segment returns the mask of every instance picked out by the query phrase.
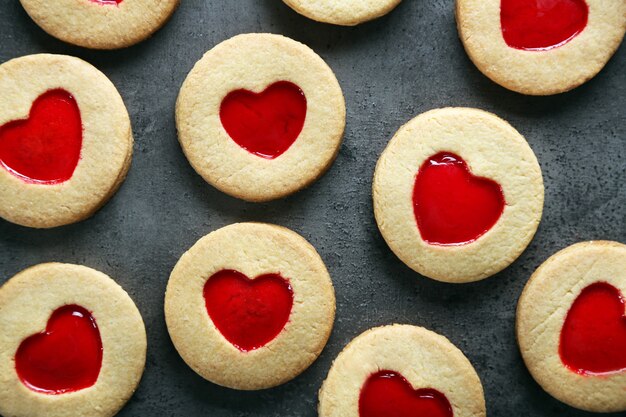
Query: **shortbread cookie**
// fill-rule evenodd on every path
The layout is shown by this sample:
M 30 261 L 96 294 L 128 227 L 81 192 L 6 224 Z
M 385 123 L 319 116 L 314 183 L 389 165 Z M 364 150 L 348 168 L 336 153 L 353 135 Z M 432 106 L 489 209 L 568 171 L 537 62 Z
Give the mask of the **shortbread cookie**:
M 60 55 L 41 54 L 17 58 L 0 65 L 0 183 L 0 217 L 17 224 L 40 228 L 54 227 L 80 221 L 90 216 L 112 196 L 123 181 L 131 162 L 133 141 L 129 116 L 121 97 L 107 77 L 91 65 L 77 58 Z
M 180 143 L 192 166 L 209 183 L 227 194 L 249 201 L 265 201 L 283 197 L 305 187 L 320 177 L 333 162 L 339 150 L 345 125 L 345 104 L 341 89 L 332 71 L 323 60 L 305 45 L 279 35 L 263 34 L 248 34 L 234 37 L 214 47 L 197 63 L 182 86 L 176 108 L 176 119 Z
M 373 185 L 374 210 L 379 229 L 390 247 L 399 258 L 410 267 L 421 274 L 440 281 L 459 283 L 479 280 L 495 274 L 510 264 L 523 252 L 534 236 L 542 215 L 544 192 L 541 170 L 533 152 L 523 137 L 506 122 L 487 112 L 466 108 L 447 108 L 430 111 L 415 118 L 401 128 L 390 142 L 377 164 Z
M 626 411 L 626 273 L 626 245 L 617 242 L 597 241 L 576 244 L 561 251 L 551 257 L 537 269 L 527 284 L 519 301 L 517 313 L 517 337 L 523 358 L 532 376 L 547 392 L 562 402 L 577 408 L 594 412 L 611 412 Z
M 96 49 L 114 49 L 126 47 L 143 41 L 164 25 L 178 5 L 180 0 L 56 0 L 52 1 L 40 0 L 20 0 L 25 10 L 35 22 L 39 26 L 49 34 L 63 41 L 80 46 Z
M 297 12 L 311 19 L 321 22 L 347 26 L 352 26 L 378 18 L 388 13 L 400 4 L 401 0 L 283 0 L 286 4 Z
M 490 79 L 508 89 L 530 95 L 551 95 L 571 90 L 592 78 L 602 69 L 617 49 L 626 32 L 626 2 L 622 0 L 549 0 L 536 1 L 518 0 L 457 0 L 456 12 L 459 35 L 471 60 Z
M 165 298 L 165 313 L 168 330 L 176 348 L 187 364 L 196 372 L 211 382 L 234 389 L 249 390 L 269 388 L 293 379 L 313 363 L 325 345 L 333 326 L 335 311 L 335 297 L 330 277 L 323 262 L 313 247 L 298 234 L 278 226 L 254 223 L 239 223 L 222 228 L 202 238 L 179 260 L 170 277 Z
M 146 333 L 140 313 L 126 292 L 105 274 L 83 266 L 54 263 L 47 263 L 29 268 L 16 275 L 0 288 L 0 398 L 0 414 L 9 417 L 59 417 L 76 416 L 107 417 L 115 415 L 129 399 L 137 387 L 144 369 L 146 356 Z
M 483 389 L 479 378 L 471 364 L 461 351 L 444 337 L 423 328 L 409 325 L 392 325 L 369 330 L 352 341 L 336 358 L 320 391 L 318 412 L 320 417 L 377 417 L 400 416 L 464 417 L 485 417 L 486 413 Z

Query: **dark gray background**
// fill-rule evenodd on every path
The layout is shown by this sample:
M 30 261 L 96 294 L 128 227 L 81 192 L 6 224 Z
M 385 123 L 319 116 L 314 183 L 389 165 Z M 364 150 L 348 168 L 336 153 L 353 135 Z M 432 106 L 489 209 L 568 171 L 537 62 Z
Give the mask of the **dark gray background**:
M 588 416 L 551 399 L 532 379 L 523 365 L 515 342 L 514 327 L 516 301 L 530 274 L 551 254 L 572 243 L 593 239 L 626 240 L 626 162 L 626 90 L 624 46 L 594 80 L 570 93 L 544 98 L 527 97 L 507 91 L 488 80 L 471 64 L 456 36 L 453 0 L 405 1 L 387 17 L 352 29 L 316 23 L 296 14 L 279 0 L 184 0 L 170 22 L 154 37 L 129 49 L 109 52 L 91 51 L 67 45 L 45 34 L 29 19 L 17 0 L 3 0 L 0 9 L 0 62 L 23 55 L 42 52 L 70 54 L 83 58 L 108 74 L 121 93 L 132 117 L 136 150 L 128 179 L 109 203 L 91 219 L 75 225 L 45 231 L 22 228 L 0 220 L 0 283 L 29 266 L 49 260 L 85 264 L 114 277 L 134 298 L 146 323 L 149 340 L 147 366 L 140 388 L 119 416 L 172 416 L 267 417 L 316 416 L 317 392 L 335 355 L 353 338 L 370 327 L 397 322 L 421 325 L 445 335 L 467 354 L 483 381 L 490 416 Z M 413 273 L 392 254 L 378 232 L 373 216 L 370 189 L 375 162 L 390 138 L 401 125 L 422 111 L 445 106 L 470 106 L 492 111 L 511 122 L 528 139 L 542 166 L 546 187 L 545 213 L 537 236 L 520 259 L 503 272 L 480 283 L 457 286 L 438 283 Z M 337 318 L 333 335 L 319 360 L 304 374 L 281 387 L 260 392 L 239 392 L 214 386 L 191 371 L 178 356 L 168 336 L 162 310 L 164 289 L 170 272 L 180 255 L 202 236 L 226 224 L 252 220 L 280 224 L 299 232 L 317 248 L 332 274 L 337 296 Z M 245 32 L 275 32 L 303 41 L 320 54 L 334 70 L 346 96 L 348 116 L 345 139 L 337 161 L 323 178 L 308 189 L 286 199 L 266 204 L 247 203 L 228 197 L 206 184 L 190 167 L 177 142 L 174 120 L 174 102 L 184 77 L 203 53 L 224 39 Z

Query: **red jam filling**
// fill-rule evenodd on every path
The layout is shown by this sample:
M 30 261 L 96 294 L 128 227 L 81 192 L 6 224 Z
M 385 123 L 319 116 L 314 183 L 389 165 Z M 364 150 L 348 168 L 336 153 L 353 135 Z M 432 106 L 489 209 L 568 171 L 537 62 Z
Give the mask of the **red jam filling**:
M 204 295 L 207 311 L 212 321 L 223 336 L 238 349 L 244 352 L 251 351 L 264 346 L 278 336 L 285 326 L 289 319 L 293 304 L 293 292 L 289 282 L 278 274 L 267 274 L 251 279 L 239 272 L 231 270 L 222 270 L 209 278 L 204 287 Z
M 92 386 L 96 383 L 102 364 L 103 349 L 99 331 L 95 320 L 89 311 L 77 305 L 66 305 L 55 310 L 50 317 L 45 331 L 31 336 L 24 340 L 20 345 L 15 355 L 15 363 L 17 374 L 24 385 L 34 391 L 52 395 L 78 391 Z
M 403 376 L 395 372 L 383 370 L 369 377 L 362 389 L 359 400 L 359 417 L 453 417 L 453 411 L 450 403 L 445 395 L 433 389 L 421 389 L 415 390 Z
M 285 81 L 280 81 L 268 86 L 261 94 L 242 89 L 230 92 L 221 103 L 220 112 L 221 123 L 228 134 L 238 145 L 253 154 L 268 159 L 275 159 L 289 149 L 299 136 L 303 128 L 307 111 L 307 102 L 303 91 L 295 84 Z
M 626 371 L 626 322 L 625 301 L 620 291 L 609 283 L 599 282 L 586 287 L 576 299 L 567 314 L 560 338 L 560 354 L 562 362 L 574 372 L 584 375 L 594 375 Z
M 422 239 L 429 244 L 438 245 L 462 245 L 475 241 L 495 225 L 504 211 L 505 201 L 502 189 L 499 184 L 492 180 L 472 175 L 465 161 L 458 156 L 447 152 L 441 152 L 427 159 L 420 168 L 416 177 L 413 194 L 414 213 Z
M 124 0 L 92 0 L 93 2 L 105 5 L 115 5 L 119 4 Z
M 583 31 L 587 25 L 589 8 L 585 0 L 501 0 L 501 26 L 504 40 L 510 47 L 523 50 L 539 51 L 552 49 L 564 45 Z
M 80 112 L 74 97 L 66 91 L 61 89 L 55 89 L 42 94 L 33 102 L 28 119 L 10 121 L 0 127 L 0 164 L 11 173 L 29 183 L 54 184 L 64 182 L 71 178 L 79 161 L 82 144 L 82 125 Z

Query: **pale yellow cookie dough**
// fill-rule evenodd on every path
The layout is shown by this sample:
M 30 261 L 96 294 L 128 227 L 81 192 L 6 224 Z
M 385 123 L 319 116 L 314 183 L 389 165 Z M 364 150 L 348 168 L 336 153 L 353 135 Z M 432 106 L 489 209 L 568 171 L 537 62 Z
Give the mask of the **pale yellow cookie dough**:
M 283 0 L 286 4 L 297 12 L 311 19 L 322 22 L 346 26 L 352 26 L 378 18 L 388 13 L 400 4 L 401 0 Z
M 596 241 L 579 243 L 562 250 L 551 257 L 538 268 L 528 282 L 519 300 L 516 323 L 517 337 L 522 356 L 531 374 L 544 390 L 559 400 L 573 407 L 594 412 L 611 412 L 626 411 L 626 372 L 595 376 L 575 373 L 564 365 L 559 354 L 559 347 L 561 332 L 567 314 L 572 305 L 583 289 L 596 282 L 606 282 L 626 294 L 626 245 L 616 242 Z
M 77 416 L 108 417 L 115 415 L 133 394 L 141 378 L 145 365 L 147 340 L 143 321 L 134 303 L 125 291 L 105 274 L 83 266 L 57 263 L 47 263 L 29 268 L 14 276 L 0 288 L 0 414 L 7 417 L 73 417 Z M 28 388 L 20 381 L 15 368 L 14 356 L 22 341 L 32 335 L 44 331 L 51 314 L 60 307 L 73 304 L 79 305 L 92 313 L 99 330 L 103 347 L 102 365 L 97 381 L 93 386 L 75 392 L 53 395 L 38 393 Z
M 588 23 L 585 29 L 565 45 L 546 51 L 531 51 L 515 49 L 507 45 L 502 35 L 500 15 L 501 0 L 457 0 L 456 7 L 457 24 L 460 38 L 470 58 L 480 71 L 495 82 L 508 89 L 528 95 L 549 95 L 564 92 L 579 86 L 595 76 L 606 64 L 619 46 L 626 32 L 626 2 L 622 0 L 585 0 L 589 7 Z
M 341 89 L 332 71 L 324 61 L 307 46 L 283 36 L 270 34 L 246 34 L 236 36 L 215 46 L 195 65 L 182 86 L 176 105 L 176 120 L 181 146 L 192 166 L 209 183 L 227 194 L 249 201 L 267 201 L 283 197 L 304 188 L 320 177 L 331 165 L 339 151 L 345 126 L 345 103 Z M 307 99 L 307 114 L 302 132 L 290 148 L 276 159 L 262 158 L 247 151 L 232 140 L 221 123 L 220 107 L 223 100 L 231 91 L 243 89 L 259 93 L 277 81 L 289 81 L 300 87 Z
M 49 34 L 63 41 L 80 46 L 95 49 L 114 49 L 126 47 L 143 41 L 164 25 L 179 4 L 180 0 L 123 0 L 120 4 L 100 3 L 95 0 L 20 0 L 24 8 L 37 25 Z
M 359 417 L 359 399 L 362 387 L 369 377 L 381 370 L 391 371 L 399 373 L 416 389 L 428 388 L 436 390 L 445 395 L 452 407 L 455 417 L 486 417 L 486 410 L 483 389 L 479 378 L 471 364 L 461 351 L 444 337 L 421 327 L 406 325 L 393 325 L 371 329 L 360 335 L 347 345 L 335 360 L 320 391 L 318 412 L 320 417 Z
M 27 118 L 34 100 L 47 91 L 60 88 L 73 95 L 79 107 L 83 128 L 83 140 L 80 159 L 72 177 L 67 181 L 57 184 L 44 184 L 28 183 L 0 167 L 0 217 L 17 224 L 39 228 L 49 228 L 77 222 L 90 216 L 112 196 L 122 183 L 131 164 L 133 140 L 129 115 L 117 89 L 106 76 L 91 65 L 77 58 L 62 55 L 40 54 L 13 59 L 0 65 L 0 126 L 10 121 Z
M 333 327 L 335 312 L 335 297 L 331 279 L 323 262 L 313 247 L 303 238 L 294 232 L 279 226 L 256 223 L 239 223 L 222 228 L 202 238 L 180 258 L 170 276 L 165 297 L 165 314 L 168 330 L 176 348 L 187 364 L 196 372 L 209 381 L 226 387 L 243 390 L 254 390 L 268 388 L 284 383 L 296 377 L 313 363 L 322 351 Z M 235 270 L 244 274 L 251 279 L 267 273 L 278 273 L 289 281 L 295 298 L 289 320 L 283 330 L 265 346 L 246 352 L 240 350 L 223 337 L 208 315 L 203 294 L 205 283 L 213 274 L 223 270 Z
M 523 252 L 534 236 L 542 215 L 544 196 L 543 178 L 537 159 L 526 141 L 511 125 L 494 115 L 480 110 L 465 108 L 446 108 L 429 111 L 418 116 L 400 128 L 379 159 L 374 176 L 373 187 L 374 210 L 378 226 L 385 240 L 396 255 L 407 265 L 421 274 L 436 280 L 453 283 L 462 283 L 480 280 L 495 274 L 509 265 Z M 465 160 L 473 175 L 491 179 L 499 183 L 503 191 L 506 204 L 500 219 L 490 230 L 473 242 L 462 245 L 451 246 L 431 245 L 422 239 L 415 219 L 412 196 L 417 172 L 426 159 L 442 151 L 452 152 Z

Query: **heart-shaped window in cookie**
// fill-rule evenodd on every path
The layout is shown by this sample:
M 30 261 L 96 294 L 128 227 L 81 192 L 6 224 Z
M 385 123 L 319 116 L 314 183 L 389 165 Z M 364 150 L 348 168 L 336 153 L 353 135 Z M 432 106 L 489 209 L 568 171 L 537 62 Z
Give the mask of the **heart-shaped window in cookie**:
M 56 89 L 45 92 L 33 102 L 28 119 L 14 120 L 0 126 L 0 164 L 11 173 L 27 182 L 45 184 L 55 184 L 67 181 L 72 177 L 80 158 L 83 136 L 83 131 L 80 112 L 75 99 L 70 93 L 62 89 Z
M 613 286 L 604 282 L 598 282 L 584 288 L 571 306 L 562 329 L 560 339 L 560 355 L 563 363 L 574 372 L 584 375 L 594 375 L 626 371 L 626 304 L 621 292 Z
M 474 176 L 465 161 L 457 155 L 447 152 L 441 152 L 426 159 L 416 175 L 413 196 L 414 213 L 422 239 L 429 244 L 438 245 L 461 245 L 473 242 L 490 230 L 497 222 L 504 211 L 505 200 L 501 185 L 491 179 Z
M 265 274 L 252 279 L 237 271 L 231 270 L 222 270 L 209 278 L 204 287 L 204 296 L 208 314 L 218 330 L 228 341 L 240 350 L 245 352 L 254 350 L 264 346 L 278 336 L 288 322 L 293 305 L 293 291 L 289 281 L 278 274 Z
M 15 365 L 17 373 L 22 383 L 30 389 L 37 392 L 54 395 L 78 391 L 93 386 L 97 381 L 102 364 L 103 350 L 99 329 L 92 314 L 84 308 L 76 305 L 66 305 L 55 310 L 49 318 L 45 331 L 30 336 L 21 343 L 15 355 Z
M 588 22 L 589 8 L 585 0 L 501 0 L 501 23 L 502 33 L 505 41 L 510 47 L 524 50 L 539 51 L 552 49 L 564 45 L 573 39 L 584 30 Z
M 302 90 L 296 85 L 287 81 L 279 81 L 268 86 L 264 91 L 257 93 L 243 89 L 236 90 L 229 93 L 223 100 L 220 107 L 220 117 L 223 127 L 235 143 L 255 155 L 269 159 L 275 159 L 288 150 L 297 139 L 303 128 L 307 111 L 307 100 Z

